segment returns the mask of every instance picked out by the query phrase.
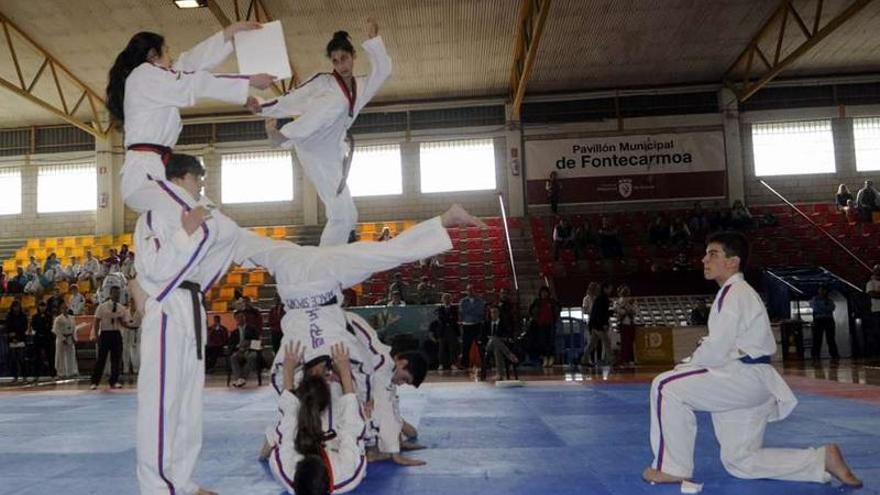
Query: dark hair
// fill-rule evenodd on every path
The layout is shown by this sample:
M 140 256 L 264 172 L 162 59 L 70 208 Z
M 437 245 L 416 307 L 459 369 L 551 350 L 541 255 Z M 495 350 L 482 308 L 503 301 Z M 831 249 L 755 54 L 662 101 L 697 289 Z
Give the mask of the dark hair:
M 412 385 L 417 388 L 418 388 L 425 379 L 427 371 L 427 360 L 424 354 L 418 351 L 409 351 L 398 354 L 395 359 L 403 359 L 407 360 L 407 364 L 405 368 L 413 376 Z
M 549 298 L 551 297 L 551 293 L 549 287 L 545 286 L 541 286 L 538 293 L 538 298 L 541 298 L 541 296 L 546 290 L 547 297 Z
M 164 37 L 158 34 L 150 32 L 139 32 L 132 37 L 124 50 L 118 54 L 113 65 L 108 74 L 108 82 L 106 90 L 106 106 L 112 118 L 119 123 L 124 122 L 124 109 L 125 81 L 132 71 L 146 61 L 151 49 L 158 56 L 162 55 Z
M 190 173 L 196 176 L 203 176 L 205 173 L 205 169 L 195 156 L 184 154 L 175 153 L 171 155 L 165 168 L 166 178 L 169 180 L 176 179 L 182 179 L 186 174 Z
M 346 31 L 338 31 L 333 34 L 333 38 L 328 43 L 326 47 L 326 55 L 329 59 L 334 51 L 341 50 L 353 55 L 355 50 L 350 40 L 349 35 Z
M 721 245 L 726 256 L 731 257 L 735 256 L 740 258 L 739 270 L 743 271 L 747 264 L 749 253 L 749 247 L 747 239 L 742 233 L 733 231 L 717 232 L 709 236 L 707 240 L 707 244 L 715 243 Z
M 329 494 L 331 489 L 329 477 L 323 459 L 320 455 L 307 455 L 296 464 L 292 486 L 296 495 L 324 495 Z
M 324 377 L 306 375 L 296 389 L 295 394 L 301 403 L 297 416 L 297 430 L 295 434 L 295 449 L 304 456 L 314 455 L 320 457 L 324 433 L 321 418 L 322 411 L 329 407 L 331 398 L 329 387 Z

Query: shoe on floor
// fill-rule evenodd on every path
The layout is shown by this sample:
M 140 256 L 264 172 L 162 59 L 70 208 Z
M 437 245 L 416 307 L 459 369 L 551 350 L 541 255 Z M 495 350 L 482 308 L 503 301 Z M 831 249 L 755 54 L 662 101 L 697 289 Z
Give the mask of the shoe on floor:
M 90 385 L 90 390 L 95 390 L 97 389 L 97 385 L 95 384 Z

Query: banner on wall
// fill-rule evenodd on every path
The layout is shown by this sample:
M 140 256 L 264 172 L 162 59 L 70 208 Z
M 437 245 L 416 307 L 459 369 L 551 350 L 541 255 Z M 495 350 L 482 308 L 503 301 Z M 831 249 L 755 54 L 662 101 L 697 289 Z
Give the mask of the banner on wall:
M 620 201 L 651 201 L 708 198 L 723 198 L 726 194 L 726 167 L 723 132 L 719 131 L 685 133 L 638 135 L 550 140 L 534 140 L 525 142 L 525 154 L 527 173 L 527 196 L 529 204 L 548 204 L 546 182 L 552 172 L 556 172 L 561 185 L 559 203 L 584 203 Z

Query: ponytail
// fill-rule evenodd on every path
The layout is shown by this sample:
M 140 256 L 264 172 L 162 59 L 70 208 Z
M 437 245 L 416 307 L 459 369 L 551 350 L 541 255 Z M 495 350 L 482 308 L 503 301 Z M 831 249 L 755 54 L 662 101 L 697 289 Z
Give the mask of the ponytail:
M 106 105 L 112 120 L 119 124 L 124 123 L 124 111 L 125 81 L 129 74 L 137 67 L 146 61 L 151 51 L 157 56 L 161 56 L 164 44 L 164 39 L 161 35 L 150 32 L 139 32 L 133 36 L 124 50 L 118 54 L 113 65 L 108 74 L 108 82 L 106 90 Z
M 299 399 L 300 405 L 297 417 L 297 430 L 295 434 L 295 449 L 304 456 L 315 455 L 320 457 L 324 435 L 321 414 L 330 404 L 330 391 L 326 380 L 320 376 L 305 376 L 294 393 Z
M 349 35 L 346 31 L 336 31 L 334 34 L 332 39 L 328 43 L 326 47 L 326 57 L 331 58 L 333 52 L 339 50 L 345 51 L 354 56 L 355 50 L 350 40 Z

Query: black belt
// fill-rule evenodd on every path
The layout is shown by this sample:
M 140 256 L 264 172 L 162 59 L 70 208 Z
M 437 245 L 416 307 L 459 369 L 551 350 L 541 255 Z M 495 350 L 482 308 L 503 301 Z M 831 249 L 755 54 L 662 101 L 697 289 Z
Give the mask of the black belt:
M 167 165 L 172 153 L 172 148 L 161 145 L 149 143 L 138 143 L 127 146 L 127 149 L 131 151 L 153 152 L 159 155 L 164 165 Z
M 747 364 L 771 364 L 771 356 L 763 356 L 755 358 L 751 357 L 747 355 L 740 358 L 739 359 L 742 363 Z
M 197 349 L 197 359 L 202 361 L 202 342 L 201 319 L 202 305 L 200 300 L 201 288 L 199 284 L 189 281 L 184 281 L 179 284 L 179 288 L 186 290 L 190 292 L 193 308 L 194 325 Z

